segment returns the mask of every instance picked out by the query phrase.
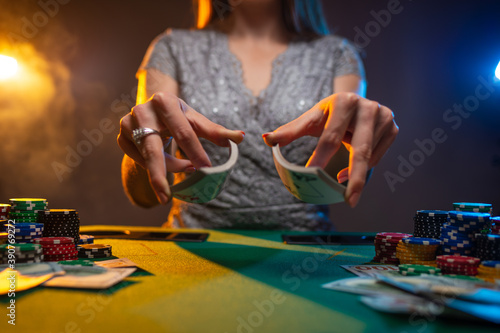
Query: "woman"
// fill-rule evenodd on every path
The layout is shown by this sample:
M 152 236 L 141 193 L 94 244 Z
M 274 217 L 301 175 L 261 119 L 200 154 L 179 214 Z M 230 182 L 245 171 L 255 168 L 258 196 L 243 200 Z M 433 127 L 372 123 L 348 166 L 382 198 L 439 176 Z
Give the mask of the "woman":
M 198 30 L 170 30 L 160 36 L 152 43 L 138 72 L 139 85 L 138 105 L 122 119 L 118 142 L 125 154 L 122 169 L 124 187 L 132 202 L 145 207 L 167 203 L 171 198 L 166 172 L 191 171 L 201 167 L 220 164 L 227 157 L 212 145 L 202 145 L 198 137 L 205 138 L 219 146 L 227 146 L 229 139 L 239 144 L 239 160 L 223 192 L 208 204 L 189 204 L 174 199 L 167 226 L 210 228 L 257 228 L 311 230 L 332 230 L 326 207 L 310 205 L 296 200 L 282 185 L 274 166 L 269 146 L 280 144 L 284 157 L 297 164 L 325 167 L 333 157 L 342 159 L 340 151 L 343 142 L 351 154 L 337 176 L 339 183 L 349 179 L 345 195 L 346 202 L 353 207 L 358 203 L 368 172 L 377 163 L 392 143 L 398 131 L 392 111 L 376 102 L 364 98 L 364 72 L 356 52 L 345 40 L 329 35 L 322 14 L 319 1 L 289 0 L 199 1 L 198 6 Z M 163 139 L 171 135 L 188 159 L 178 159 L 163 153 Z M 162 135 L 147 135 L 138 143 L 132 139 L 133 129 L 152 128 Z M 212 9 L 207 21 L 206 9 Z

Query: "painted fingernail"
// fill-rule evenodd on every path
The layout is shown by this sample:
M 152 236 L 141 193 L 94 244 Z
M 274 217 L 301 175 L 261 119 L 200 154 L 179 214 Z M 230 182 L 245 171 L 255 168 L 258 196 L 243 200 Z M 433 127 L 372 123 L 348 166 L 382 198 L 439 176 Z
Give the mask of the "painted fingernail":
M 271 133 L 271 132 L 267 133 L 262 134 L 263 139 L 264 138 L 268 137 Z
M 348 202 L 351 207 L 354 208 L 357 204 L 360 198 L 360 193 L 358 192 L 353 192 L 348 199 Z
M 241 133 L 244 138 L 245 136 L 245 132 L 244 131 L 240 131 L 240 133 Z

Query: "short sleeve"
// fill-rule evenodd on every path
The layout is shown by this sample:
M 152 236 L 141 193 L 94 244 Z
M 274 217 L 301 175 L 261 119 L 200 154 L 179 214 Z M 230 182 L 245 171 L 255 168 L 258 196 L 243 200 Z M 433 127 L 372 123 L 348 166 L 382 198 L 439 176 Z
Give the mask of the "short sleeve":
M 171 30 L 167 30 L 154 39 L 149 46 L 137 73 L 152 68 L 170 76 L 177 81 L 177 70 L 178 64 L 176 58 L 176 49 L 174 41 L 173 33 Z
M 334 77 L 352 74 L 360 76 L 364 81 L 365 77 L 365 73 L 363 64 L 359 55 L 357 51 L 353 45 L 345 39 L 341 39 L 343 40 L 339 43 L 334 51 L 335 56 L 335 60 Z

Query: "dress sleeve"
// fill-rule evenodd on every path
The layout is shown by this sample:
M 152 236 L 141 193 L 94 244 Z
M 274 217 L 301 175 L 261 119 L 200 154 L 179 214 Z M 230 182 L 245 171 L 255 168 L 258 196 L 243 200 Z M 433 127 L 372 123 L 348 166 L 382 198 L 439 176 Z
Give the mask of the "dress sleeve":
M 177 49 L 175 45 L 172 30 L 169 29 L 154 39 L 149 46 L 137 73 L 138 75 L 141 71 L 153 68 L 171 77 L 177 81 L 177 69 L 178 65 L 176 57 Z
M 357 51 L 353 45 L 345 39 L 343 39 L 337 46 L 333 53 L 335 54 L 335 58 L 334 77 L 351 74 L 359 75 L 365 81 L 365 73 L 363 64 L 359 55 Z

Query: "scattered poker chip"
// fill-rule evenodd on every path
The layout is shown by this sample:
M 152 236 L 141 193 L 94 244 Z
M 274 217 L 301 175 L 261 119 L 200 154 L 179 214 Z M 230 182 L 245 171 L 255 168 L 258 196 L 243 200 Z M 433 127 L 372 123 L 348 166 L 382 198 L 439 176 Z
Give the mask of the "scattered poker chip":
M 90 235 L 79 235 L 79 240 L 78 244 L 93 244 L 94 242 L 94 236 Z

